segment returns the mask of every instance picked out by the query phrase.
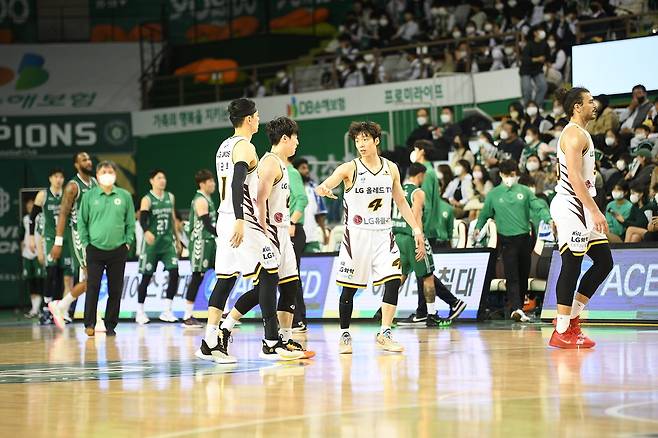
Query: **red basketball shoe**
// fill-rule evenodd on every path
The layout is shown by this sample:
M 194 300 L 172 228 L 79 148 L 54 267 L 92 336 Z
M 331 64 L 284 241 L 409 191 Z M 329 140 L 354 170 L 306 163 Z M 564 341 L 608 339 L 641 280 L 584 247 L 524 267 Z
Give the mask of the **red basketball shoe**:
M 578 316 L 570 320 L 570 324 L 568 330 L 572 332 L 577 336 L 581 338 L 585 339 L 585 345 L 592 345 L 589 347 L 581 347 L 584 348 L 590 348 L 597 344 L 585 335 L 582 331 L 580 327 L 580 317 Z M 557 323 L 557 319 L 554 319 L 553 322 L 554 328 Z
M 571 327 L 561 334 L 554 330 L 554 331 L 549 342 L 549 346 L 557 348 L 568 349 L 588 349 L 593 347 L 595 343 L 585 336 L 578 336 Z

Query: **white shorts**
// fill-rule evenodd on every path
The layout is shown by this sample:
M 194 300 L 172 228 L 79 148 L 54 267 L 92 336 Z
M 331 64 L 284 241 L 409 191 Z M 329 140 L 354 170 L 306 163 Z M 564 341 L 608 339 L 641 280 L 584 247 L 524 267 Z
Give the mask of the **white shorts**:
M 283 284 L 300 279 L 294 248 L 289 234 L 288 227 L 276 227 L 274 229 L 276 238 L 272 237 L 273 243 L 278 249 L 280 254 L 278 271 L 279 277 L 279 284 Z
M 216 228 L 218 236 L 216 240 L 217 244 L 215 263 L 215 270 L 217 277 L 225 279 L 241 275 L 245 278 L 257 277 L 261 268 L 265 268 L 269 273 L 277 273 L 279 261 L 279 253 L 277 249 L 262 229 L 245 220 L 244 237 L 240 246 L 236 248 L 231 247 L 230 240 L 232 236 L 235 219 L 232 214 L 219 213 Z
M 358 288 L 365 288 L 369 280 L 376 286 L 393 279 L 401 279 L 402 275 L 401 270 L 400 253 L 391 230 L 369 230 L 346 227 L 339 254 L 339 268 L 336 278 L 336 283 L 340 286 Z
M 569 248 L 575 256 L 582 256 L 588 251 L 590 247 L 597 244 L 608 243 L 607 236 L 603 233 L 595 231 L 592 217 L 589 211 L 585 209 L 581 201 L 574 197 L 567 195 L 557 194 L 553 199 L 550 206 L 551 215 L 556 225 L 558 234 L 558 246 L 561 254 Z

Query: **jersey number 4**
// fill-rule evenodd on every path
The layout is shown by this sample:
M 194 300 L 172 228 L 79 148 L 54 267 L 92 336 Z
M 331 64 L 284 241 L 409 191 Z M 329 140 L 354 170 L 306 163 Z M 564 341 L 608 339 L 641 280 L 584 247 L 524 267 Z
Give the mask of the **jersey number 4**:
M 374 212 L 381 208 L 383 204 L 382 203 L 382 198 L 376 198 L 378 199 L 374 199 L 368 206 L 369 209 Z

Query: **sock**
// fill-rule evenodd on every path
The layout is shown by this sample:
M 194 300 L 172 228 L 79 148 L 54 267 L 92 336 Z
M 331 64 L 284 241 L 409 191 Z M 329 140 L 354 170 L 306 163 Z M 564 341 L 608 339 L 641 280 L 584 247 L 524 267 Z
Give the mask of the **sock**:
M 186 302 L 185 307 L 184 321 L 185 320 L 191 318 L 193 315 L 193 311 L 194 303 Z
M 428 315 L 435 315 L 436 313 L 436 306 L 435 302 L 431 302 L 433 303 L 426 303 L 427 308 L 428 312 Z
M 564 315 L 558 314 L 557 317 L 556 331 L 561 334 L 562 334 L 568 329 L 570 322 L 570 316 L 568 315 Z
M 171 312 L 172 311 L 173 299 L 165 299 L 165 309 L 167 312 Z
M 224 329 L 231 331 L 234 327 L 237 322 L 233 317 L 229 314 L 223 321 L 221 324 L 221 328 Z
M 69 308 L 74 300 L 75 300 L 73 296 L 69 293 L 69 294 L 65 295 L 61 301 L 58 304 L 59 309 L 64 311 L 68 311 Z
M 144 313 L 144 303 L 138 303 L 138 312 Z
M 290 328 L 280 328 L 279 331 L 280 335 L 284 342 L 287 342 L 292 336 L 292 329 Z
M 269 347 L 273 347 L 280 341 L 276 340 L 265 340 L 266 345 Z
M 391 328 L 391 327 L 386 325 L 382 325 L 379 333 L 382 334 L 388 330 L 389 332 Z
M 31 303 L 32 307 L 31 312 L 34 313 L 38 312 L 40 304 L 41 304 L 41 297 L 40 295 L 36 295 L 31 297 Z
M 209 348 L 214 348 L 218 343 L 218 331 L 219 329 L 217 325 L 207 324 L 204 339 L 207 344 Z
M 570 318 L 573 319 L 579 316 L 583 309 L 585 308 L 586 304 L 584 304 L 578 301 L 574 298 L 571 309 L 571 313 Z

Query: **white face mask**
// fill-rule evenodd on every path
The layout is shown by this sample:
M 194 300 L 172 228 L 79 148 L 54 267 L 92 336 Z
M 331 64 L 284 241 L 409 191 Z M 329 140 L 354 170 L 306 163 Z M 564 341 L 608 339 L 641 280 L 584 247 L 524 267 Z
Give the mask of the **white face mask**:
M 490 144 L 488 140 L 481 138 L 480 137 L 479 142 L 481 146 L 486 146 Z
M 532 4 L 536 6 L 540 4 L 541 0 L 531 0 Z
M 486 23 L 484 26 L 484 30 L 487 32 L 491 32 L 493 29 L 493 25 L 490 23 Z
M 456 39 L 461 37 L 461 32 L 459 31 L 453 31 L 452 34 L 453 38 L 455 38 Z
M 441 172 L 437 172 L 437 178 L 438 180 L 442 180 L 444 177 L 443 173 Z
M 374 61 L 375 59 L 374 55 L 370 53 L 364 55 L 364 60 L 369 63 Z
M 509 0 L 508 3 L 509 6 L 511 7 L 515 7 L 517 5 L 517 1 L 515 0 Z
M 547 43 L 550 49 L 551 48 L 555 48 L 556 44 L 556 41 L 554 40 L 548 40 Z
M 115 183 L 116 179 L 116 174 L 112 173 L 106 173 L 99 176 L 98 177 L 98 181 L 101 186 L 103 186 L 107 187 L 111 186 Z
M 639 132 L 635 134 L 634 138 L 640 140 L 646 139 L 646 135 L 642 132 Z
M 553 108 L 553 114 L 556 115 L 560 115 L 563 113 L 563 109 L 562 106 L 558 105 L 554 105 Z
M 658 204 L 658 194 L 657 192 L 654 196 L 654 199 L 657 204 Z
M 499 11 L 502 11 L 504 8 L 504 4 L 502 3 L 496 3 L 495 5 L 495 9 Z
M 382 27 L 386 27 L 388 24 L 388 20 L 386 19 L 380 19 L 379 21 L 379 25 Z
M 508 188 L 513 186 L 516 182 L 517 181 L 517 177 L 513 176 L 503 176 L 502 179 L 503 184 L 508 187 Z
M 466 27 L 466 34 L 469 35 L 473 35 L 471 34 L 475 33 L 475 29 L 476 28 L 468 26 L 470 27 Z
M 474 171 L 473 174 L 473 178 L 477 180 L 481 180 L 483 177 L 483 173 L 480 171 Z
M 613 146 L 615 143 L 615 138 L 613 137 L 606 137 L 605 142 L 607 146 Z
M 409 157 L 411 162 L 414 163 L 417 161 L 418 155 L 417 151 L 415 150 L 413 150 L 410 154 L 410 156 Z
M 541 29 L 538 33 L 538 37 L 541 41 L 542 40 L 546 38 L 546 32 L 542 30 Z
M 276 75 L 278 79 L 283 79 L 285 77 L 286 73 L 283 71 L 278 71 Z
M 612 191 L 612 196 L 614 200 L 618 200 L 623 198 L 624 196 L 624 192 L 622 191 Z
M 500 134 L 500 138 L 501 140 L 505 140 L 509 138 L 509 133 L 505 130 L 501 130 Z
M 504 53 L 508 56 L 512 55 L 514 52 L 514 48 L 512 47 L 507 46 L 505 47 L 504 48 Z
M 531 117 L 537 114 L 538 110 L 538 108 L 534 106 L 530 106 L 526 109 L 526 113 Z
M 530 161 L 526 163 L 526 168 L 530 173 L 539 169 L 539 163 L 535 161 Z
M 534 143 L 534 138 L 532 136 L 528 135 L 527 134 L 524 138 L 526 144 L 530 145 Z
M 553 15 L 551 14 L 546 13 L 545 15 L 544 13 L 543 19 L 544 17 L 544 21 L 552 21 L 553 17 Z
M 418 116 L 420 117 L 417 117 L 417 122 L 419 126 L 421 126 L 426 125 L 428 121 L 427 117 L 422 116 Z
M 438 140 L 440 137 L 439 138 L 439 133 L 435 130 L 433 130 L 432 133 L 432 137 L 434 140 Z
M 454 168 L 454 172 L 455 176 L 461 176 L 464 170 L 462 166 L 457 166 Z
M 631 203 L 636 204 L 638 203 L 640 199 L 640 195 L 636 193 L 631 193 L 630 198 Z
M 441 122 L 444 124 L 450 123 L 451 119 L 451 116 L 448 114 L 442 113 L 440 116 Z
M 616 163 L 616 168 L 620 171 L 624 171 L 626 168 L 626 162 L 623 160 L 618 160 Z

